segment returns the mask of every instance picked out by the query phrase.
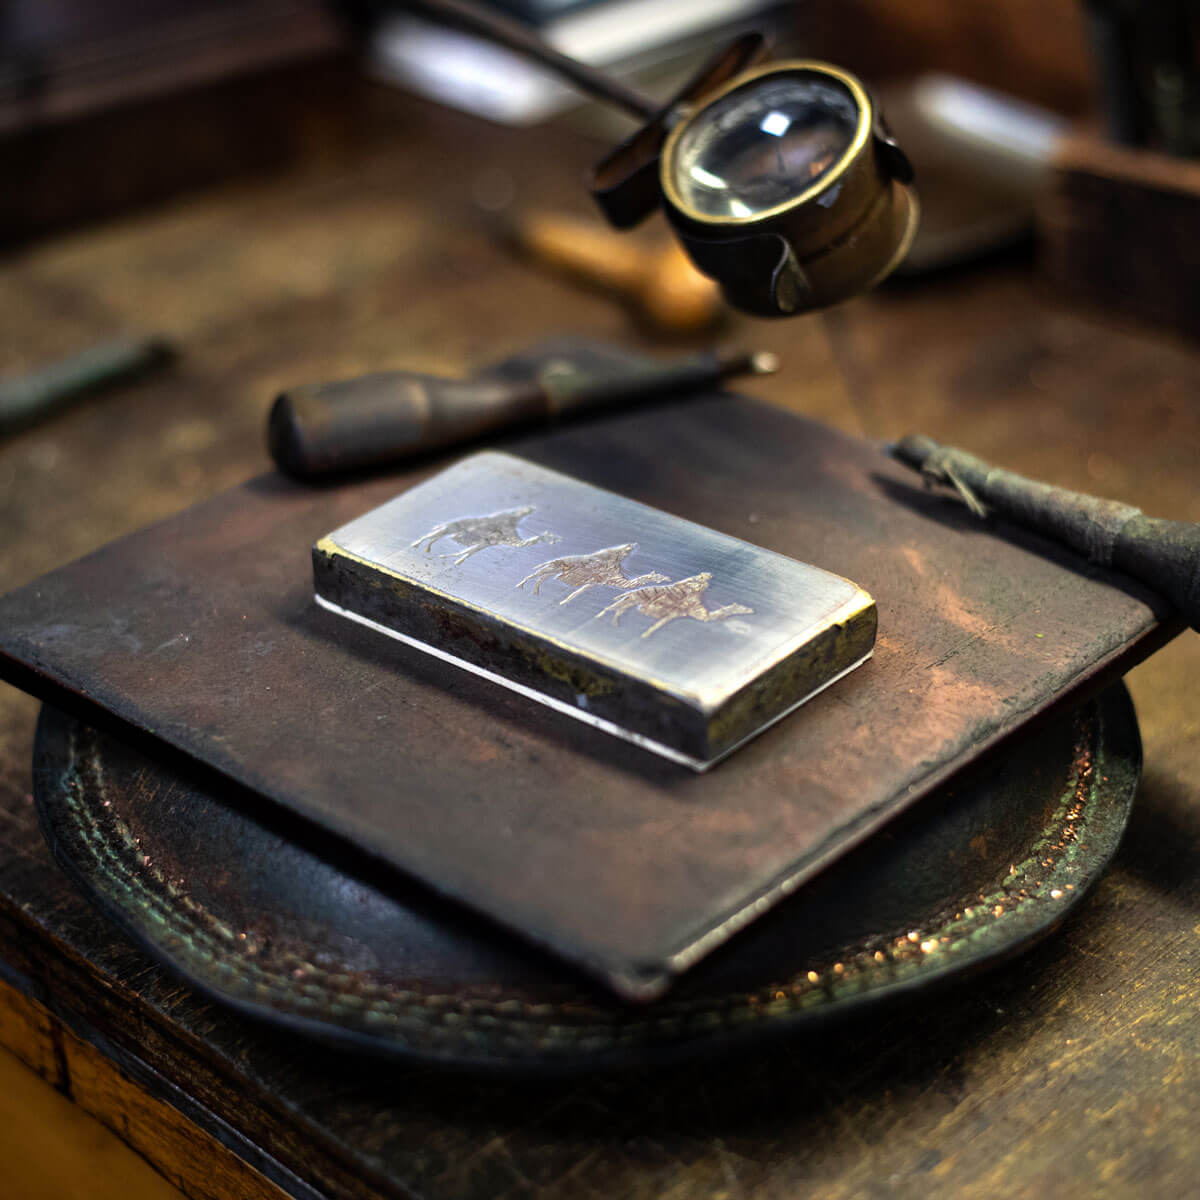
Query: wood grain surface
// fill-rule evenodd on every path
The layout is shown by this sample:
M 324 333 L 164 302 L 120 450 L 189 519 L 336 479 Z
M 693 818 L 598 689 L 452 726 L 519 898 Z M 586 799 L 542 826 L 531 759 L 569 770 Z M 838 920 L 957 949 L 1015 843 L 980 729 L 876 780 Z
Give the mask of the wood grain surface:
M 176 1111 L 218 1116 L 231 1144 L 265 1177 L 299 1194 L 465 1197 L 655 1196 L 992 1197 L 1189 1195 L 1200 1172 L 1200 978 L 1200 709 L 1200 639 L 1187 634 L 1135 671 L 1129 681 L 1142 718 L 1147 764 L 1143 790 L 1116 866 L 1080 915 L 1037 952 L 968 987 L 817 1044 L 797 1041 L 725 1066 L 526 1084 L 362 1064 L 261 1030 L 201 1002 L 110 931 L 53 867 L 29 805 L 34 702 L 11 690 L 0 691 L 0 952 L 14 981 L 87 1044 L 103 1046 L 149 1094 Z M 399 100 L 380 100 L 374 145 L 309 174 L 223 191 L 139 220 L 56 241 L 0 263 L 0 370 L 28 366 L 133 324 L 177 337 L 184 355 L 174 372 L 101 398 L 0 446 L 0 579 L 5 590 L 266 468 L 262 431 L 272 396 L 287 384 L 400 366 L 456 372 L 559 331 L 639 343 L 619 308 L 511 261 L 474 225 L 468 196 L 473 166 L 510 169 L 539 201 L 585 210 L 574 181 L 594 150 L 563 134 L 505 132 Z M 919 430 L 1023 472 L 1124 499 L 1156 515 L 1199 520 L 1200 355 L 1173 342 L 1072 312 L 1039 295 L 1028 264 L 1015 262 L 886 290 L 819 318 L 769 324 L 734 323 L 732 335 L 782 355 L 784 370 L 748 390 L 848 431 L 883 438 Z M 182 1158 L 148 1147 L 130 1097 L 110 1096 L 110 1124 L 169 1173 Z M 34 1063 L 53 1052 L 38 1024 L 0 1023 L 0 1035 Z M 212 1195 L 209 1159 L 193 1158 L 173 1179 L 191 1197 Z M 6 1158 L 23 1151 L 0 1129 Z
M 25 1200 L 179 1200 L 184 1195 L 151 1165 L 68 1097 L 30 1070 L 11 1053 L 0 1053 L 0 1120 L 6 1131 L 5 1169 L 7 1194 Z M 9 1145 L 20 1148 L 16 1153 L 6 1152 Z
M 47 1009 L 13 986 L 0 981 L 0 1042 L 12 1052 L 0 1056 L 0 1117 L 8 1144 L 21 1152 L 6 1157 L 10 1173 L 6 1193 L 22 1200 L 165 1200 L 182 1195 L 173 1183 L 181 1183 L 196 1200 L 221 1200 L 234 1196 L 248 1200 L 280 1200 L 284 1193 L 168 1103 L 149 1094 L 101 1051 L 63 1026 Z

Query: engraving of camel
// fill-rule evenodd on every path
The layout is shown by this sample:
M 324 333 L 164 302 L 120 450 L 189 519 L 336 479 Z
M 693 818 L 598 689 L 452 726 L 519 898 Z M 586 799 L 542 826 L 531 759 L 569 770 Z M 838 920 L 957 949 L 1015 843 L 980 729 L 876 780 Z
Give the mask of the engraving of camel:
M 694 576 L 662 586 L 652 586 L 624 592 L 599 613 L 598 618 L 612 612 L 614 626 L 626 611 L 634 608 L 656 621 L 640 636 L 646 639 L 673 619 L 688 618 L 703 622 L 721 621 L 737 615 L 753 613 L 753 609 L 737 603 L 731 603 L 715 609 L 706 609 L 701 598 L 712 578 L 712 572 L 703 572 Z
M 653 571 L 634 577 L 627 576 L 624 571 L 624 559 L 639 546 L 636 542 L 606 548 L 587 554 L 560 557 L 539 564 L 515 586 L 522 589 L 527 583 L 534 581 L 533 594 L 538 594 L 543 583 L 550 579 L 556 579 L 575 589 L 558 603 L 563 606 L 593 586 L 600 586 L 629 589 L 666 581 L 668 576 Z
M 533 505 L 477 517 L 466 517 L 440 524 L 411 544 L 414 549 L 424 544 L 426 553 L 430 553 L 437 542 L 448 538 L 465 549 L 440 556 L 454 558 L 455 565 L 459 565 L 474 554 L 487 548 L 503 546 L 521 548 L 540 543 L 553 543 L 562 540 L 558 534 L 547 531 L 525 538 L 519 537 L 518 524 L 535 510 Z

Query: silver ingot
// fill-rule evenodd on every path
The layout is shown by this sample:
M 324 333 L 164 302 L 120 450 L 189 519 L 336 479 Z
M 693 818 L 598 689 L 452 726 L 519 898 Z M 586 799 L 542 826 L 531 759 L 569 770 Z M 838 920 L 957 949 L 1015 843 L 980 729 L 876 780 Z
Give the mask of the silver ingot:
M 313 549 L 316 600 L 320 605 L 678 762 L 702 771 L 867 659 L 873 650 L 877 616 L 873 598 L 851 581 L 502 453 L 473 455 L 323 538 Z

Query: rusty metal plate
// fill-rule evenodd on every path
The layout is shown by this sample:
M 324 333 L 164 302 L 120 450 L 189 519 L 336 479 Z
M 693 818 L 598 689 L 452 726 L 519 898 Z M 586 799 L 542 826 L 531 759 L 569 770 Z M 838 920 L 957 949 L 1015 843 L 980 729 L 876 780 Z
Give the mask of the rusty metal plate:
M 850 581 L 499 452 L 470 456 L 321 539 L 313 549 L 315 596 L 320 605 L 696 770 L 706 768 L 868 659 L 875 639 L 875 601 Z
M 35 754 L 35 794 L 41 820 L 58 859 L 103 911 L 164 963 L 206 993 L 261 1020 L 369 1053 L 444 1062 L 568 1069 L 726 1052 L 768 1036 L 814 1030 L 850 1012 L 894 1002 L 1005 960 L 1055 928 L 1089 891 L 1115 852 L 1134 800 L 1141 762 L 1137 724 L 1127 692 L 1119 685 L 1006 745 L 847 857 L 692 971 L 660 1002 L 631 1009 L 543 955 L 448 906 L 432 904 L 358 856 L 329 859 L 327 841 L 246 811 L 227 784 L 166 767 L 48 707 L 41 714 Z
M 320 537 L 431 474 L 434 467 L 337 488 L 311 488 L 268 475 L 131 536 L 0 600 L 0 669 L 9 680 L 142 744 L 181 753 L 285 808 L 596 974 L 627 996 L 648 996 L 986 749 L 1075 691 L 1119 672 L 1179 630 L 1149 591 L 1098 571 L 1032 535 L 991 533 L 942 497 L 926 493 L 874 446 L 759 404 L 719 395 L 521 440 L 511 448 L 532 461 L 854 580 L 877 598 L 880 632 L 873 660 L 707 773 L 696 774 L 366 629 L 331 619 L 312 599 L 310 548 Z

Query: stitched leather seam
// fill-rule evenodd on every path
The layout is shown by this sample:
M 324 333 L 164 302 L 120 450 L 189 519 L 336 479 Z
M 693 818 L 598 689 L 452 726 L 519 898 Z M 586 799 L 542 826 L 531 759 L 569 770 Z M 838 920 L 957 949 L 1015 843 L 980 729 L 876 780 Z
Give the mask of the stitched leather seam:
M 614 1014 L 610 1021 L 596 1021 L 596 1009 L 581 1006 L 586 1021 L 563 1020 L 571 1004 L 535 1004 L 517 998 L 491 999 L 421 993 L 325 970 L 294 955 L 281 956 L 295 965 L 290 974 L 263 967 L 238 946 L 239 934 L 172 886 L 152 864 L 145 863 L 130 829 L 114 812 L 110 814 L 123 856 L 99 824 L 94 811 L 80 796 L 70 806 L 82 846 L 100 866 L 105 864 L 141 902 L 146 916 L 183 941 L 216 969 L 233 971 L 230 952 L 237 954 L 237 966 L 253 985 L 256 1000 L 276 999 L 284 1009 L 318 1008 L 321 1012 L 353 1018 L 366 1027 L 417 1025 L 426 1035 L 459 1041 L 466 1037 L 505 1034 L 503 1041 L 528 1050 L 530 1031 L 576 1050 L 621 1045 L 646 1034 L 701 1033 L 820 1004 L 857 981 L 859 991 L 869 990 L 881 969 L 897 968 L 911 974 L 925 966 L 933 949 L 952 951 L 999 920 L 1027 910 L 1032 902 L 1062 896 L 1047 878 L 1060 863 L 1047 851 L 1056 838 L 1049 832 L 1036 842 L 1030 857 L 1007 876 L 1003 897 L 981 895 L 979 903 L 942 921 L 938 928 L 873 942 L 821 972 L 800 973 L 784 983 L 714 1001 L 681 1002 L 651 1015 Z M 1061 801 L 1055 820 L 1070 826 L 1081 813 L 1075 811 L 1093 797 L 1095 768 L 1083 772 Z

